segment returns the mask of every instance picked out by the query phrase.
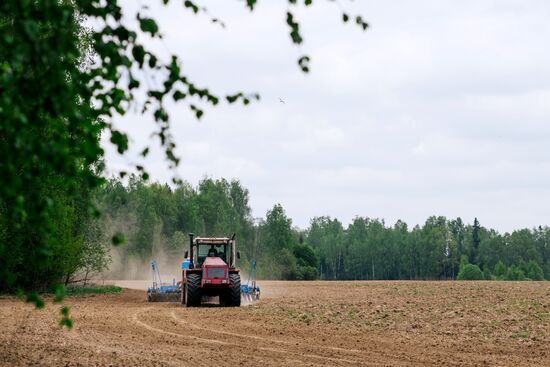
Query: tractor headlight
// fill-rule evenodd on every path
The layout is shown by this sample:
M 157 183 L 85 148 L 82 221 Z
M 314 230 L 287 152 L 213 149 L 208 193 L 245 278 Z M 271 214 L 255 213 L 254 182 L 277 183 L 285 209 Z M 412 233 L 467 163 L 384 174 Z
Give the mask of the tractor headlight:
M 206 279 L 205 282 L 206 283 L 210 284 L 211 283 L 213 282 L 209 279 Z
M 226 279 L 222 279 L 221 282 L 223 284 L 227 284 L 227 280 Z

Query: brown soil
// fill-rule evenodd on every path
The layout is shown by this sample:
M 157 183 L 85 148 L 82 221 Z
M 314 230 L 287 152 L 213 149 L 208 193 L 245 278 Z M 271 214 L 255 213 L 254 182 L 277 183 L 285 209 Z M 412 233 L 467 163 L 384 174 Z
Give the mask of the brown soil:
M 360 365 L 406 366 L 417 365 L 517 365 L 550 366 L 550 282 L 261 282 L 264 299 L 250 306 L 238 308 L 209 307 L 188 309 L 177 303 L 147 303 L 144 291 L 126 289 L 123 294 L 79 297 L 67 299 L 75 325 L 71 331 L 58 327 L 60 305 L 47 304 L 45 310 L 37 310 L 13 298 L 0 298 L 0 365 L 15 366 L 40 365 L 71 366 L 145 366 L 226 365 L 269 366 L 326 365 L 337 366 Z

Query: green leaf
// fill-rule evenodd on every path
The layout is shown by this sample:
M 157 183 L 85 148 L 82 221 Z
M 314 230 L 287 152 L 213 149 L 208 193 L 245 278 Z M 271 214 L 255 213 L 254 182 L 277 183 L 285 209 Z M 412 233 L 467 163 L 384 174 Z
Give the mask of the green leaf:
M 356 19 L 356 23 L 361 26 L 363 30 L 366 30 L 368 27 L 368 23 L 364 22 L 361 16 L 357 16 Z
M 184 0 L 184 5 L 186 8 L 190 8 L 195 14 L 199 12 L 199 7 L 191 1 L 187 0 L 185 2 Z
M 128 84 L 128 88 L 130 89 L 134 89 L 139 87 L 140 85 L 139 81 L 133 78 L 131 78 Z
M 159 29 L 157 24 L 156 21 L 150 18 L 140 18 L 138 14 L 138 19 L 140 24 L 140 28 L 143 32 L 150 33 L 153 37 L 157 34 Z
M 202 117 L 203 113 L 203 111 L 195 106 L 196 105 L 190 105 L 191 110 L 194 111 L 197 118 L 198 119 L 200 119 Z
M 45 304 L 42 298 L 35 292 L 31 292 L 27 294 L 26 301 L 28 303 L 34 303 L 35 307 L 39 309 L 42 309 L 45 305 Z
M 124 234 L 120 233 L 115 234 L 112 238 L 112 243 L 114 246 L 118 246 L 124 243 L 125 242 L 125 238 Z
M 290 35 L 293 42 L 293 43 L 297 44 L 301 44 L 303 40 L 299 32 L 299 25 L 296 21 L 295 23 L 293 15 L 291 12 L 287 12 L 287 17 L 286 21 L 289 26 L 291 30 Z
M 144 66 L 143 65 L 145 55 L 145 51 L 142 45 L 135 45 L 134 46 L 132 49 L 132 54 L 134 58 L 140 67 Z
M 160 122 L 166 122 L 169 120 L 169 116 L 167 112 L 162 108 L 158 108 L 154 113 L 154 115 L 155 121 Z
M 257 2 L 257 0 L 247 0 L 247 7 L 251 10 L 249 11 L 253 11 L 254 9 L 254 7 Z
M 307 56 L 302 56 L 298 61 L 299 66 L 303 72 L 308 73 L 309 71 L 309 64 L 310 58 Z
M 178 90 L 177 90 L 173 93 L 173 97 L 174 101 L 178 101 L 184 99 L 186 96 L 186 94 Z
M 73 327 L 73 323 L 71 319 L 67 317 L 63 317 L 60 321 L 59 324 L 62 328 L 63 326 L 67 327 L 67 329 L 71 330 Z
M 242 97 L 242 93 L 240 92 L 234 95 L 230 95 L 226 96 L 226 100 L 231 104 L 237 101 L 239 97 Z
M 115 145 L 117 146 L 117 150 L 119 154 L 123 154 L 128 148 L 128 139 L 127 135 L 116 130 L 112 130 L 114 131 L 111 131 L 111 137 L 110 141 Z
M 64 285 L 60 284 L 55 286 L 55 291 L 54 302 L 57 303 L 61 302 L 64 298 L 66 293 L 66 290 Z
M 61 315 L 65 317 L 68 317 L 70 309 L 66 306 L 65 306 L 60 309 L 60 311 Z
M 150 53 L 148 53 L 149 57 L 148 62 L 149 67 L 151 68 L 155 68 L 158 60 L 156 56 Z

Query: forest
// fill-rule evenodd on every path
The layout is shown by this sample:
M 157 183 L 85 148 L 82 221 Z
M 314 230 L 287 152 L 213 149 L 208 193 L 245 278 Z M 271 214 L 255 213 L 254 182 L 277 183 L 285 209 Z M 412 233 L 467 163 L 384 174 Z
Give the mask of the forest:
M 105 233 L 102 253 L 108 254 L 110 236 L 120 231 L 126 235 L 126 243 L 118 249 L 122 255 L 116 258 L 122 268 L 128 259 L 138 259 L 145 263 L 154 257 L 163 256 L 180 260 L 188 246 L 187 233 L 208 236 L 226 236 L 236 232 L 242 257 L 239 265 L 247 271 L 251 258 L 258 259 L 258 277 L 273 279 L 354 279 L 358 280 L 429 279 L 541 280 L 550 277 L 550 228 L 546 226 L 500 234 L 496 230 L 484 228 L 475 217 L 472 224 L 465 223 L 461 218 L 449 219 L 442 216 L 428 217 L 424 224 L 410 227 L 402 220 L 388 226 L 383 219 L 357 217 L 346 227 L 337 219 L 324 216 L 313 218 L 308 229 L 296 228 L 280 204 L 276 204 L 260 219 L 253 219 L 249 203 L 249 192 L 236 180 L 204 178 L 196 188 L 185 182 L 175 188 L 157 183 L 148 184 L 134 175 L 125 186 L 120 180 L 111 180 L 94 194 L 98 205 L 104 214 L 92 228 L 101 228 L 101 233 Z

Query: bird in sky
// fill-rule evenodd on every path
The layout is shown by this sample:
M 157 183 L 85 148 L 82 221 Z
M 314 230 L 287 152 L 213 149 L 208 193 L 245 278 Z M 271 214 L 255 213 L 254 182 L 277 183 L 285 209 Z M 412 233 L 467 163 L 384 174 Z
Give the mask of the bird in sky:
M 280 98 L 279 97 L 279 101 L 284 104 L 286 104 L 285 101 Z

